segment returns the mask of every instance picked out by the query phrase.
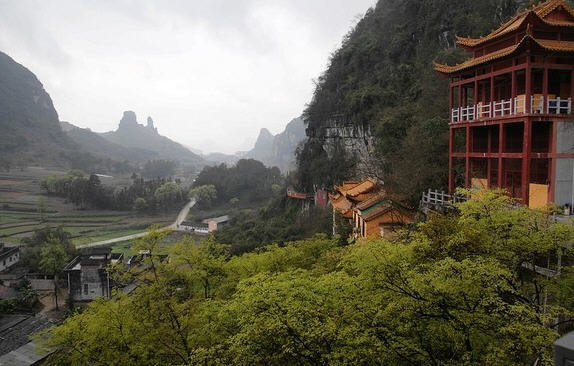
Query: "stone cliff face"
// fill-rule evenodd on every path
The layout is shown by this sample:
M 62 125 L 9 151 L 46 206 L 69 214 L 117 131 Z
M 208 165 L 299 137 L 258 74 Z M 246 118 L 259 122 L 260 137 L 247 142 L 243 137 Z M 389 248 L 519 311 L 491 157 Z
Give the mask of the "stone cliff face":
M 455 7 L 450 0 L 425 1 L 415 0 L 379 0 L 346 36 L 340 49 L 333 53 L 328 67 L 318 80 L 314 95 L 304 113 L 307 134 L 304 161 L 298 161 L 301 189 L 311 189 L 313 184 L 328 186 L 353 177 L 360 178 L 369 172 L 400 190 L 406 195 L 419 196 L 419 188 L 445 180 L 447 163 L 438 159 L 431 159 L 438 151 L 448 151 L 448 96 L 447 81 L 436 74 L 432 68 L 432 61 L 462 62 L 466 56 L 464 51 L 456 47 L 456 36 L 482 36 L 516 13 L 528 1 L 524 0 L 458 0 Z M 428 168 L 404 180 L 396 173 L 413 163 L 413 158 Z M 434 123 L 443 118 L 445 123 Z
M 255 159 L 261 161 L 269 159 L 269 155 L 272 150 L 272 148 L 274 137 L 266 128 L 262 128 L 259 134 L 253 149 L 249 153 L 248 151 L 247 157 Z
M 58 164 L 65 159 L 67 152 L 75 147 L 63 132 L 60 127 L 58 115 L 51 99 L 41 83 L 33 73 L 4 53 L 0 52 L 0 158 L 23 163 L 54 163 Z
M 374 164 L 372 160 L 374 153 L 375 155 L 374 137 L 369 126 L 357 125 L 346 123 L 340 120 L 334 119 L 317 127 L 310 127 L 306 129 L 307 143 L 319 145 L 325 152 L 328 159 L 337 159 L 337 154 L 343 151 L 345 156 L 355 162 L 354 172 L 354 176 L 361 177 L 376 174 L 373 170 Z
M 274 136 L 265 128 L 261 129 L 259 136 L 253 149 L 244 156 L 247 158 L 252 158 L 260 161 L 269 166 L 277 166 L 283 173 L 294 169 L 295 165 L 295 151 L 297 147 L 305 138 L 305 131 L 303 122 L 301 118 L 296 118 L 288 123 L 284 131 Z
M 152 118 L 148 116 L 147 119 L 147 123 L 146 128 L 152 132 L 156 134 L 158 134 L 158 131 L 156 127 L 155 129 L 154 123 Z

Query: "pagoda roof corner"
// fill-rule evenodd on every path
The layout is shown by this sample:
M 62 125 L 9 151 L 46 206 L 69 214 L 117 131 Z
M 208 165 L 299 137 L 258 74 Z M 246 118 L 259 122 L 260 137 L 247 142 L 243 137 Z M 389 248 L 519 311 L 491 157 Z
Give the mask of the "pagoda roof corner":
M 519 13 L 493 31 L 491 31 L 488 35 L 477 38 L 465 37 L 456 36 L 457 44 L 462 47 L 467 49 L 471 49 L 478 46 L 512 32 L 520 28 L 527 20 L 536 21 L 552 26 L 559 26 L 574 27 L 574 10 L 563 0 L 549 0 L 525 10 Z M 572 19 L 571 21 L 559 21 L 545 18 L 558 8 L 564 9 L 569 14 Z

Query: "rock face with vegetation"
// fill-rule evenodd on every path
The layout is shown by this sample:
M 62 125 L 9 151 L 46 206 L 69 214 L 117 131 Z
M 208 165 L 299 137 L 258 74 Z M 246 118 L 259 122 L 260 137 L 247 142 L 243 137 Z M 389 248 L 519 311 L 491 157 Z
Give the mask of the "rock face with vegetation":
M 170 139 L 159 134 L 153 123 L 152 119 L 148 117 L 147 125 L 139 124 L 137 120 L 136 115 L 133 111 L 125 111 L 121 120 L 117 130 L 101 134 L 102 137 L 111 142 L 129 148 L 150 151 L 157 154 L 157 158 L 179 161 L 184 164 L 197 166 L 201 166 L 205 164 L 204 160 L 199 155 L 195 154 L 180 144 Z
M 344 38 L 341 48 L 332 54 L 328 68 L 318 79 L 313 98 L 304 113 L 308 138 L 298 157 L 301 188 L 310 189 L 314 184 L 329 185 L 357 175 L 377 175 L 392 190 L 414 200 L 428 187 L 440 188 L 446 183 L 448 139 L 448 97 L 447 80 L 438 76 L 431 67 L 434 60 L 453 62 L 461 61 L 466 56 L 455 44 L 455 36 L 478 36 L 486 34 L 526 5 L 524 0 L 461 0 L 456 2 L 444 0 L 421 1 L 417 0 L 379 0 Z
M 15 166 L 36 165 L 46 165 L 73 168 L 78 168 L 88 171 L 113 172 L 125 172 L 133 169 L 130 165 L 119 161 L 126 160 L 123 155 L 114 156 L 110 153 L 106 154 L 92 154 L 90 147 L 84 149 L 83 145 L 87 131 L 73 131 L 81 135 L 77 142 L 66 134 L 63 130 L 51 98 L 35 75 L 29 70 L 15 61 L 7 55 L 0 51 L 0 170 L 9 170 Z M 122 147 L 112 147 L 109 151 L 120 151 Z M 99 147 L 102 151 L 111 146 Z
M 55 163 L 66 161 L 70 151 L 74 149 L 74 145 L 61 130 L 58 116 L 51 99 L 41 83 L 31 71 L 19 64 L 6 54 L 0 52 L 0 164 Z
M 261 129 L 259 136 L 253 149 L 246 154 L 246 157 L 258 160 L 262 162 L 267 166 L 271 167 L 276 166 L 283 172 L 292 171 L 295 166 L 295 152 L 297 147 L 305 138 L 305 128 L 302 118 L 295 118 L 288 123 L 284 131 L 274 136 L 265 128 Z

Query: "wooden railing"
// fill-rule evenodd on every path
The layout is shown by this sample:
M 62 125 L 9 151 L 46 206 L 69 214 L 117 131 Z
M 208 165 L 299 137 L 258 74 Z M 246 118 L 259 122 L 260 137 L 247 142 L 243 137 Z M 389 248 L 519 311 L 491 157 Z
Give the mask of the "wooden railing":
M 457 203 L 467 201 L 469 198 L 462 196 L 449 194 L 443 191 L 433 190 L 429 189 L 427 192 L 423 192 L 421 202 L 421 206 L 440 206 L 442 207 L 447 206 L 451 206 Z
M 526 95 L 521 95 L 514 98 L 485 103 L 481 102 L 475 105 L 453 108 L 451 112 L 451 123 L 471 122 L 477 120 L 515 115 L 524 114 L 526 110 Z M 544 114 L 557 115 L 572 114 L 572 98 L 562 98 L 551 95 L 544 96 L 544 95 L 537 94 L 530 96 L 530 114 Z

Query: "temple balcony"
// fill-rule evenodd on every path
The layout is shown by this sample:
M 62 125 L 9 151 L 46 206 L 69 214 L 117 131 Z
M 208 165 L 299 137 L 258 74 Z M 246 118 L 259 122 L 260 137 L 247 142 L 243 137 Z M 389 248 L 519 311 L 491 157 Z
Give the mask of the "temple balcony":
M 490 102 L 480 102 L 475 105 L 453 108 L 451 112 L 450 122 L 453 124 L 478 121 L 503 117 L 523 115 L 526 114 L 527 105 L 526 104 L 526 95 L 519 95 L 513 98 Z M 551 95 L 534 94 L 530 96 L 530 106 L 529 114 L 552 115 L 568 115 L 572 114 L 572 98 L 562 98 Z

